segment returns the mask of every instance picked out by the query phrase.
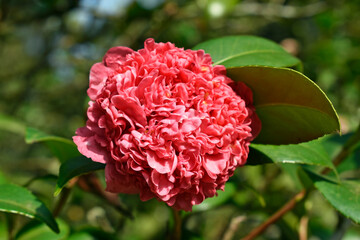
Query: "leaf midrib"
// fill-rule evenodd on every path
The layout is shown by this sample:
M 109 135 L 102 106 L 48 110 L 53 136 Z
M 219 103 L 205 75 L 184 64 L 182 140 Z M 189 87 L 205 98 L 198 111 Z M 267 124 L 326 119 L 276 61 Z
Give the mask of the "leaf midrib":
M 296 104 L 290 104 L 278 103 L 274 102 L 274 103 L 263 104 L 255 105 L 255 109 L 260 109 L 270 107 L 279 107 L 283 106 L 292 107 L 296 107 L 305 109 L 309 109 L 322 113 L 326 115 L 330 118 L 332 119 L 330 114 L 321 110 L 320 109 L 309 106 L 300 105 Z
M 212 64 L 214 65 L 218 65 L 231 59 L 246 55 L 248 55 L 258 53 L 267 53 L 276 52 L 283 53 L 282 51 L 278 50 L 265 50 L 263 49 L 259 50 L 259 49 L 257 50 L 247 51 L 237 54 L 230 56 L 214 63 Z

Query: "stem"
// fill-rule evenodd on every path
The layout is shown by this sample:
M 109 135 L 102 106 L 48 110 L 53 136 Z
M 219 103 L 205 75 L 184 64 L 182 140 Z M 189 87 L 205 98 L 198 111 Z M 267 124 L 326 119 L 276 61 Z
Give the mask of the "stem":
M 228 227 L 223 236 L 222 240 L 229 240 L 233 239 L 233 235 L 234 236 L 237 229 L 240 223 L 242 223 L 246 218 L 247 217 L 240 215 L 242 216 L 239 216 L 232 218 L 230 223 Z
M 56 217 L 59 215 L 64 206 L 68 199 L 70 195 L 71 189 L 66 187 L 62 190 L 60 197 L 60 198 L 55 207 L 53 211 L 53 216 Z
M 306 194 L 306 190 L 304 188 L 302 191 L 297 194 L 291 199 L 279 210 L 275 213 L 266 221 L 258 227 L 256 228 L 241 240 L 251 240 L 253 239 L 262 233 L 272 224 L 281 218 L 286 213 L 294 208 L 296 204 L 304 198 Z
M 308 225 L 309 217 L 305 215 L 306 216 L 301 217 L 300 221 L 299 234 L 299 240 L 307 240 L 308 238 Z
M 182 220 L 179 210 L 172 209 L 173 213 L 174 221 L 173 231 L 172 235 L 170 239 L 175 240 L 181 240 L 181 236 Z

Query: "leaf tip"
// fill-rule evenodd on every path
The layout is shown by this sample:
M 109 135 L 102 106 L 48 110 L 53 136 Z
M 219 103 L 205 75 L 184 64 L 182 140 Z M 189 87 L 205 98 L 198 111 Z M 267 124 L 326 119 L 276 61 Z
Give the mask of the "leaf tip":
M 62 190 L 63 189 L 57 186 L 53 195 L 55 196 L 53 197 L 57 197 L 60 193 Z

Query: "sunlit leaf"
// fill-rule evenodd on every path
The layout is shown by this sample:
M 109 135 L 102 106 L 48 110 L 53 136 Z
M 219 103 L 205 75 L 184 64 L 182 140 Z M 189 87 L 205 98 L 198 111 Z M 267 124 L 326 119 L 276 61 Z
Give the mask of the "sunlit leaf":
M 61 191 L 61 189 L 65 186 L 68 181 L 77 176 L 88 173 L 105 168 L 105 164 L 95 162 L 83 156 L 80 156 L 69 160 L 65 162 L 60 166 L 59 175 L 56 188 L 54 195 L 58 195 Z
M 54 155 L 55 156 L 59 159 L 61 163 L 62 163 L 81 154 L 78 151 L 76 146 L 71 140 L 56 136 L 49 135 L 38 130 L 33 128 L 27 128 L 26 131 L 26 135 L 25 139 L 26 143 L 30 144 L 38 142 L 42 142 L 46 144 Z
M 48 228 L 45 224 L 41 223 L 37 223 L 31 222 L 27 227 L 26 225 L 24 230 L 20 230 L 16 237 L 16 240 L 67 240 L 70 232 L 70 229 L 68 225 L 63 220 L 59 219 L 58 219 L 56 221 L 59 227 L 59 234 L 55 233 Z
M 223 65 L 227 68 L 245 66 L 251 66 L 255 65 L 260 66 L 285 67 L 292 67 L 301 64 L 300 60 L 290 54 L 277 44 L 269 40 L 254 36 L 228 36 L 226 37 L 218 38 L 201 43 L 194 47 L 194 49 L 203 49 L 205 52 L 210 54 L 215 65 Z
M 49 226 L 53 231 L 58 233 L 59 229 L 57 224 L 54 219 L 51 213 L 45 205 L 40 201 L 29 191 L 25 188 L 12 184 L 0 184 L 0 211 L 9 212 L 26 216 L 30 218 L 35 218 L 43 222 Z
M 261 164 L 262 157 L 266 160 L 262 163 L 266 163 L 270 160 L 276 163 L 281 163 L 302 164 L 323 166 L 331 168 L 335 168 L 334 167 L 331 160 L 321 143 L 321 139 L 298 144 L 282 145 L 251 144 L 250 154 L 248 159 L 247 164 L 252 165 L 256 165 L 252 163 L 253 160 L 257 164 Z M 253 149 L 254 149 L 256 153 L 254 156 L 252 153 Z
M 342 181 L 339 183 L 330 179 L 321 176 L 307 170 L 309 176 L 314 182 L 315 186 L 329 202 L 332 206 L 342 213 L 345 216 L 351 219 L 356 223 L 360 223 L 360 181 L 346 180 Z
M 262 128 L 259 135 L 253 142 L 265 144 L 283 144 L 298 143 L 315 139 L 327 134 L 340 131 L 340 126 L 337 114 L 330 101 L 321 89 L 312 81 L 302 74 L 294 70 L 283 68 L 261 67 L 252 66 L 246 67 L 232 68 L 228 69 L 228 76 L 234 80 L 243 82 L 251 88 L 253 92 L 256 111 L 262 123 Z

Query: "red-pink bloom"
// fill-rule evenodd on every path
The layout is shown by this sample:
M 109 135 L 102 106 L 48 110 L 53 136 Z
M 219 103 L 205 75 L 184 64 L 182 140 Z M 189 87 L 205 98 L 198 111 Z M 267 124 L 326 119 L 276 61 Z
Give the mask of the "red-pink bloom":
M 146 201 L 154 197 L 177 209 L 191 210 L 193 205 L 201 203 L 205 198 L 213 197 L 218 189 L 224 190 L 224 185 L 237 167 L 245 164 L 248 155 L 250 142 L 259 132 L 261 125 L 252 105 L 252 91 L 242 83 L 236 84 L 225 75 L 226 71 L 224 66 L 212 66 L 211 57 L 202 50 L 195 51 L 176 48 L 172 43 L 155 43 L 153 39 L 146 39 L 145 48 L 137 51 L 124 47 L 114 47 L 107 52 L 102 62 L 94 65 L 91 70 L 88 94 L 91 99 L 87 113 L 88 118 L 86 126 L 78 129 L 73 139 L 81 153 L 94 161 L 106 164 L 105 170 L 107 191 L 118 193 L 139 193 L 141 200 Z M 238 94 L 227 84 L 231 83 Z

